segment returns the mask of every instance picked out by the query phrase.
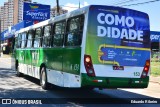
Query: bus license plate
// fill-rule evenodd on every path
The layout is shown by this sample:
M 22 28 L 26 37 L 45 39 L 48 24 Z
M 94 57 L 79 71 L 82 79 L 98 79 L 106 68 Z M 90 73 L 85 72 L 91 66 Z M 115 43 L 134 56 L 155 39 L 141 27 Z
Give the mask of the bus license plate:
M 113 66 L 113 70 L 124 70 L 124 66 Z

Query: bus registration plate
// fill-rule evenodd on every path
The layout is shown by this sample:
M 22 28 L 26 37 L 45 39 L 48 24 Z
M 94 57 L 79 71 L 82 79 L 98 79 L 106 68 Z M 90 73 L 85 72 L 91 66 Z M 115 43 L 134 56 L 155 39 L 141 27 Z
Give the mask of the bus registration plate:
M 124 70 L 124 66 L 113 66 L 113 70 Z

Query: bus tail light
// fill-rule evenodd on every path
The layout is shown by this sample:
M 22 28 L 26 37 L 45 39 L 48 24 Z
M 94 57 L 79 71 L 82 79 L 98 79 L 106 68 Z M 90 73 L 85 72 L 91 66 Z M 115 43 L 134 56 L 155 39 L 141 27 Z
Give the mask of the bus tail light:
M 92 60 L 90 55 L 84 55 L 84 63 L 86 71 L 88 76 L 90 76 L 94 77 L 95 75 L 94 68 L 93 67 Z
M 148 74 L 150 67 L 150 60 L 146 60 L 145 67 L 144 65 L 143 71 L 141 75 L 141 78 L 145 78 Z

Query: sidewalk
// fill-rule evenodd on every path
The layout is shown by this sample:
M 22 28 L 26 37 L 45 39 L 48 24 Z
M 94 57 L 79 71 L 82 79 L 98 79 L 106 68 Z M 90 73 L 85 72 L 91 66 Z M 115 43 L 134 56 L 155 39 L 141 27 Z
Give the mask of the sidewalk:
M 11 58 L 11 55 L 6 54 L 2 54 L 4 55 L 0 56 L 0 58 Z
M 150 76 L 150 82 L 157 83 L 160 85 L 160 76 L 156 77 L 152 76 Z

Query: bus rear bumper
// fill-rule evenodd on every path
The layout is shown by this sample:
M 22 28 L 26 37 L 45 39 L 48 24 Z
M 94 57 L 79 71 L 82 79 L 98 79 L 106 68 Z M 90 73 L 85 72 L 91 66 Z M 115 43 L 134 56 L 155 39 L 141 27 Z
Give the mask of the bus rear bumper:
M 86 74 L 82 73 L 84 74 L 81 74 L 81 81 L 82 79 L 81 86 L 83 87 L 87 87 L 102 88 L 147 88 L 148 86 L 149 80 L 149 76 L 148 76 L 145 78 L 122 78 L 116 77 L 118 78 L 114 77 L 91 77 Z

